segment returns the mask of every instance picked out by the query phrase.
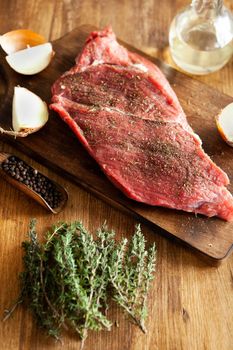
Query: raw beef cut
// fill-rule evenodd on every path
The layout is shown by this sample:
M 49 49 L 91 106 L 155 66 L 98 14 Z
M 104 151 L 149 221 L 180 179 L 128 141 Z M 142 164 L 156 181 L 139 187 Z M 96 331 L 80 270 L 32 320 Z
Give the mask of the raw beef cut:
M 226 188 L 229 183 L 228 177 L 209 157 L 203 150 L 201 146 L 201 140 L 188 124 L 186 117 L 174 92 L 158 67 L 138 55 L 127 50 L 117 42 L 114 34 L 110 27 L 105 30 L 91 33 L 81 53 L 76 59 L 76 65 L 55 82 L 52 88 L 52 101 L 51 108 L 59 113 L 60 117 L 68 124 L 85 148 L 96 161 L 113 184 L 119 188 L 126 196 L 139 202 L 213 216 L 217 215 L 226 220 L 233 219 L 233 197 Z

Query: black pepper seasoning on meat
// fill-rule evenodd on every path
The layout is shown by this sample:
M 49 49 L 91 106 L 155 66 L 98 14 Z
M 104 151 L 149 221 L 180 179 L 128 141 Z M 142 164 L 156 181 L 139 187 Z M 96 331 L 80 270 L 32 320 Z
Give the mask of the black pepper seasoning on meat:
M 34 169 L 23 161 L 18 158 L 14 156 L 11 156 L 5 160 L 2 164 L 2 169 L 9 175 L 16 180 L 24 184 L 31 189 L 41 196 L 48 204 L 52 209 L 57 208 L 63 199 L 62 193 L 59 191 L 51 180 L 40 173 L 35 169 Z

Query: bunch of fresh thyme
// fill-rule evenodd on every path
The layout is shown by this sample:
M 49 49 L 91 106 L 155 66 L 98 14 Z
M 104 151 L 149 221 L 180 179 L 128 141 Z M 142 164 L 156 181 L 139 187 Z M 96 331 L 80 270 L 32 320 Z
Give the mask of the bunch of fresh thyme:
M 53 226 L 44 243 L 39 243 L 35 229 L 35 220 L 30 222 L 29 241 L 23 242 L 24 256 L 24 271 L 20 274 L 21 286 L 21 292 L 18 300 L 11 310 L 7 310 L 6 320 L 18 304 L 24 302 L 28 305 L 35 317 L 39 326 L 47 330 L 48 334 L 58 339 L 62 329 L 72 328 L 81 336 L 84 345 L 88 330 L 98 330 L 105 329 L 110 330 L 111 322 L 106 318 L 107 301 L 110 296 L 129 313 L 142 330 L 146 331 L 144 323 L 147 312 L 146 304 L 149 286 L 152 279 L 155 268 L 156 249 L 154 245 L 147 250 L 145 246 L 145 239 L 138 224 L 131 240 L 127 246 L 127 239 L 123 239 L 119 244 L 114 241 L 114 231 L 109 231 L 105 225 L 96 232 L 96 241 L 91 234 L 86 230 L 80 222 L 75 222 L 70 224 L 62 223 Z

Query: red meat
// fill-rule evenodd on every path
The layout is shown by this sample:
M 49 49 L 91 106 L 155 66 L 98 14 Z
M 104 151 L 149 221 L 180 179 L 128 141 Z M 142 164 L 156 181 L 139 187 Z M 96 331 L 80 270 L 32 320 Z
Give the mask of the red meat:
M 90 33 L 83 50 L 76 60 L 76 65 L 55 82 L 52 88 L 53 95 L 51 108 L 58 112 L 62 119 L 69 125 L 83 145 L 100 166 L 111 182 L 124 192 L 126 196 L 139 202 L 213 216 L 217 215 L 226 220 L 233 219 L 233 197 L 226 188 L 229 183 L 228 177 L 209 157 L 202 149 L 200 138 L 193 131 L 187 121 L 186 117 L 174 92 L 158 67 L 138 55 L 128 51 L 117 43 L 115 36 L 111 29 L 107 27 L 104 31 Z

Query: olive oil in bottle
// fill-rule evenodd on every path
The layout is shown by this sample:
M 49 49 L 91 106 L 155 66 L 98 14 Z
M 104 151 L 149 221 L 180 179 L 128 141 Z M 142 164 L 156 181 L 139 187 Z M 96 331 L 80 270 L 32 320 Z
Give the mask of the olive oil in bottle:
M 173 20 L 170 29 L 169 36 L 170 52 L 175 63 L 184 70 L 193 74 L 207 74 L 215 71 L 221 68 L 228 62 L 232 55 L 233 51 L 233 17 L 231 13 L 223 4 L 223 0 L 193 0 L 191 4 L 177 15 Z

